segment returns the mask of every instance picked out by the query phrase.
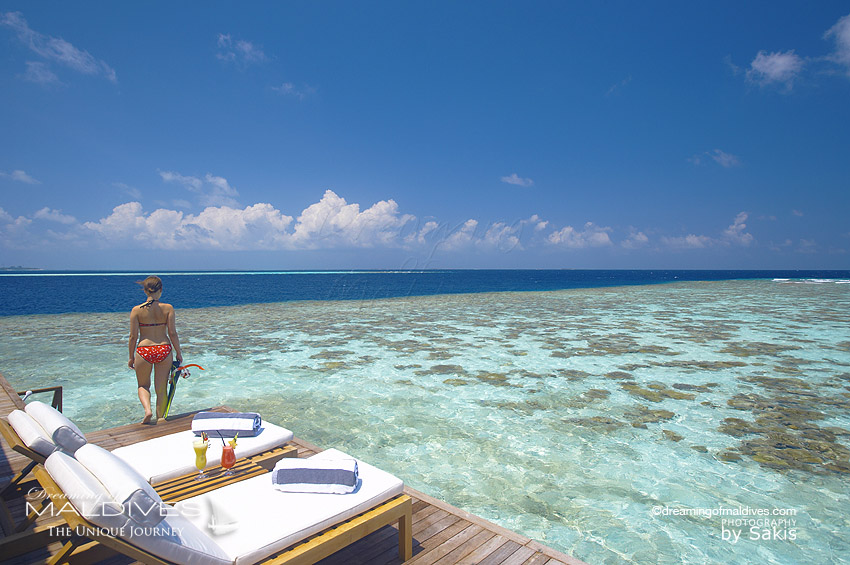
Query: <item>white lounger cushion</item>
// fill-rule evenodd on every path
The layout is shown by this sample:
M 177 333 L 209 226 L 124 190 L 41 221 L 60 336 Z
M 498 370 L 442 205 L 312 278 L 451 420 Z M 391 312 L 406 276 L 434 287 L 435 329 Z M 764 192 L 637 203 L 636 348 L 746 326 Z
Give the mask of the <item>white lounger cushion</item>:
M 87 443 L 85 436 L 79 428 L 61 412 L 39 401 L 33 401 L 26 405 L 25 410 L 45 431 L 55 444 L 68 453 L 74 454 L 76 450 Z
M 118 448 L 112 451 L 135 469 L 153 485 L 195 471 L 195 454 L 192 446 L 197 437 L 189 430 L 184 431 Z M 260 433 L 253 437 L 237 438 L 236 460 L 266 451 L 291 441 L 294 435 L 291 431 L 265 421 Z M 223 443 L 219 438 L 210 438 L 210 447 L 207 452 L 207 469 L 220 464 Z
M 44 467 L 63 492 L 78 513 L 97 526 L 111 531 L 121 529 L 127 524 L 128 520 L 124 514 L 121 505 L 116 503 L 113 497 L 103 484 L 78 461 L 73 457 L 61 451 L 56 451 L 46 459 Z M 58 508 L 53 511 L 58 513 Z
M 273 488 L 270 473 L 227 486 L 217 490 L 185 500 L 175 505 L 176 509 L 200 529 L 210 534 L 225 553 L 238 565 L 255 563 L 333 525 L 370 509 L 402 493 L 403 482 L 390 474 L 358 460 L 360 487 L 354 493 L 343 495 L 281 492 Z M 223 509 L 222 516 L 218 516 L 214 523 L 231 522 L 234 527 L 222 535 L 215 535 L 210 526 L 212 509 Z M 313 457 L 335 459 L 350 457 L 332 448 Z
M 44 429 L 28 414 L 21 410 L 15 410 L 9 414 L 8 419 L 10 424 L 20 438 L 28 448 L 46 457 L 55 451 L 57 447 Z
M 121 511 L 121 505 L 115 502 L 109 491 L 93 473 L 74 458 L 58 450 L 45 461 L 45 468 L 76 510 L 92 523 L 104 529 L 104 534 L 123 539 L 170 562 L 182 565 L 231 565 L 232 561 L 207 534 L 199 529 L 169 506 L 165 506 L 167 516 L 155 526 L 144 527 L 128 519 Z
M 166 515 L 165 507 L 160 497 L 141 475 L 125 461 L 112 453 L 94 444 L 87 444 L 78 449 L 75 455 L 76 459 L 104 485 L 114 500 L 122 505 L 123 512 L 130 520 L 132 525 L 144 527 L 156 526 Z
M 210 536 L 199 529 L 187 519 L 172 509 L 170 509 L 168 516 L 154 528 L 134 528 L 121 538 L 163 559 L 168 562 L 180 565 L 232 565 L 232 561 Z

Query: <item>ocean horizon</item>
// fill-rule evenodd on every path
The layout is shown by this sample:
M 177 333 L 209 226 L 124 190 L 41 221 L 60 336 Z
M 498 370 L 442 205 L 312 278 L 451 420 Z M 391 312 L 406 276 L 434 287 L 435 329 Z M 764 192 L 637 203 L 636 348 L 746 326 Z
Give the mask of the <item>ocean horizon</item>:
M 163 279 L 165 289 L 164 300 L 180 308 L 197 308 L 306 300 L 374 300 L 386 298 L 491 292 L 543 291 L 668 283 L 690 281 L 711 281 L 745 279 L 850 280 L 850 270 L 709 270 L 631 269 L 434 269 L 396 270 L 165 271 L 156 273 L 114 270 L 104 271 L 83 271 L 33 270 L 0 272 L 0 292 L 18 300 L 0 302 L 0 316 L 81 312 L 121 312 L 144 300 L 144 295 L 134 282 L 154 273 Z
M 179 413 L 223 404 L 253 412 L 324 448 L 336 447 L 395 474 L 412 487 L 590 563 L 745 563 L 850 562 L 850 544 L 845 537 L 850 469 L 850 271 L 694 271 L 450 270 L 387 272 L 374 271 L 162 273 L 165 301 L 174 304 L 185 360 L 205 366 L 179 387 L 173 410 Z M 129 309 L 145 298 L 135 281 L 150 273 L 1 273 L 0 289 L 8 299 L 0 308 L 0 371 L 18 390 L 63 385 L 65 412 L 87 432 L 141 420 L 134 375 L 126 366 Z

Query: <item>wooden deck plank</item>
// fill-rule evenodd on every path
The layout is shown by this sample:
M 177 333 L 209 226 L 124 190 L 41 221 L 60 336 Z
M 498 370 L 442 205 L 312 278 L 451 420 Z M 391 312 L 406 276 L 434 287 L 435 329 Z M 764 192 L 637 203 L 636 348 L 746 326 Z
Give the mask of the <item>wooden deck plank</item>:
M 494 551 L 478 562 L 477 565 L 495 565 L 500 564 L 515 552 L 522 547 L 516 542 L 508 540 Z
M 495 536 L 496 534 L 477 525 L 472 525 L 471 528 L 478 528 L 480 531 L 460 545 L 436 561 L 434 565 L 450 565 L 456 563 L 460 560 L 476 550 Z
M 461 520 L 460 524 L 465 527 L 458 532 L 450 536 L 451 531 L 447 529 L 439 535 L 444 537 L 433 547 L 423 551 L 412 559 L 409 563 L 421 565 L 432 565 L 465 543 L 476 535 L 483 531 L 481 527 Z
M 455 520 L 426 540 L 420 542 L 420 546 L 421 550 L 419 554 L 422 563 L 429 563 L 430 561 L 426 556 L 431 553 L 456 535 L 460 533 L 471 525 L 467 522 L 462 520 Z
M 500 547 L 510 541 L 498 534 L 480 546 L 475 550 L 458 561 L 457 560 L 457 565 L 475 565 L 495 551 Z
M 501 565 L 521 565 L 528 559 L 536 553 L 534 550 L 526 546 L 522 546 L 517 550 L 506 559 L 503 561 L 501 561 Z
M 546 555 L 540 552 L 535 552 L 531 557 L 524 561 L 522 565 L 547 565 L 552 560 Z
M 413 565 L 586 565 L 581 561 L 409 487 L 405 487 L 405 493 L 412 498 L 414 556 L 407 562 Z M 398 565 L 398 530 L 394 524 L 381 529 L 319 562 L 320 565 Z M 176 415 L 155 425 L 130 424 L 86 433 L 87 440 L 110 449 L 189 429 L 194 412 Z M 0 486 L 8 481 L 12 475 L 28 463 L 29 459 L 9 449 L 3 440 L 0 444 Z M 14 565 L 45 562 L 60 549 L 62 544 L 48 540 L 34 552 L 4 561 Z M 0 374 L 0 417 L 21 406 L 20 400 L 15 391 Z M 320 452 L 322 448 L 296 437 L 290 444 L 297 452 L 297 457 L 307 457 Z M 104 555 L 97 565 L 141 565 L 129 558 L 116 554 Z M 15 514 L 22 514 L 26 505 L 22 497 L 8 502 Z M 227 406 L 218 406 L 208 410 L 224 412 L 234 411 Z M 44 517 L 36 521 L 36 526 L 45 527 Z

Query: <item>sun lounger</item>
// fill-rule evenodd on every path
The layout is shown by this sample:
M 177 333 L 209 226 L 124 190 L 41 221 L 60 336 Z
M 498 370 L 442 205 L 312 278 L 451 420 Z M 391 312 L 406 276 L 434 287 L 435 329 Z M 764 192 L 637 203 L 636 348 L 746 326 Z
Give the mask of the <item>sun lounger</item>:
M 76 459 L 58 450 L 33 472 L 53 503 L 53 508 L 76 533 L 50 562 L 61 563 L 91 547 L 90 539 L 132 558 L 147 563 L 246 565 L 258 563 L 313 563 L 383 527 L 397 522 L 399 530 L 399 556 L 405 561 L 412 556 L 412 500 L 403 493 L 403 482 L 379 469 L 358 460 L 360 484 L 354 493 L 342 495 L 279 492 L 272 487 L 270 473 L 232 484 L 204 494 L 183 500 L 172 506 L 161 500 L 141 475 L 115 455 L 92 445 L 79 449 Z M 320 459 L 347 457 L 335 449 L 313 456 Z
M 40 402 L 31 402 L 26 407 L 26 411 L 16 410 L 9 414 L 8 423 L 0 419 L 0 433 L 14 450 L 30 458 L 33 462 L 12 481 L 17 485 L 31 470 L 34 465 L 43 462 L 57 447 L 72 455 L 81 446 L 86 444 L 86 439 L 77 426 L 62 413 Z M 141 473 L 149 483 L 154 484 L 191 472 L 194 468 L 195 455 L 192 449 L 193 433 L 187 430 L 118 448 L 113 451 Z M 294 438 L 290 430 L 264 421 L 259 432 L 255 437 L 238 438 L 235 454 L 237 458 L 249 457 L 286 444 Z M 219 465 L 223 446 L 220 440 L 211 439 L 207 457 L 208 466 Z

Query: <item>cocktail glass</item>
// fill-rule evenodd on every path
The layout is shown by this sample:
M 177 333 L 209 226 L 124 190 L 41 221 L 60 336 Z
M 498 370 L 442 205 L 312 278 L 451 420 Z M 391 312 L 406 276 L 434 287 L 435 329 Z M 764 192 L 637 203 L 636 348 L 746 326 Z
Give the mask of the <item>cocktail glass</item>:
M 222 476 L 229 476 L 235 474 L 231 469 L 235 463 L 236 459 L 234 449 L 231 445 L 225 445 L 222 449 L 221 462 L 221 466 L 226 469 Z
M 199 481 L 209 477 L 203 471 L 207 463 L 206 456 L 206 452 L 209 446 L 209 442 L 200 439 L 193 442 L 193 447 L 196 455 L 195 464 L 199 471 L 199 473 L 194 480 Z

